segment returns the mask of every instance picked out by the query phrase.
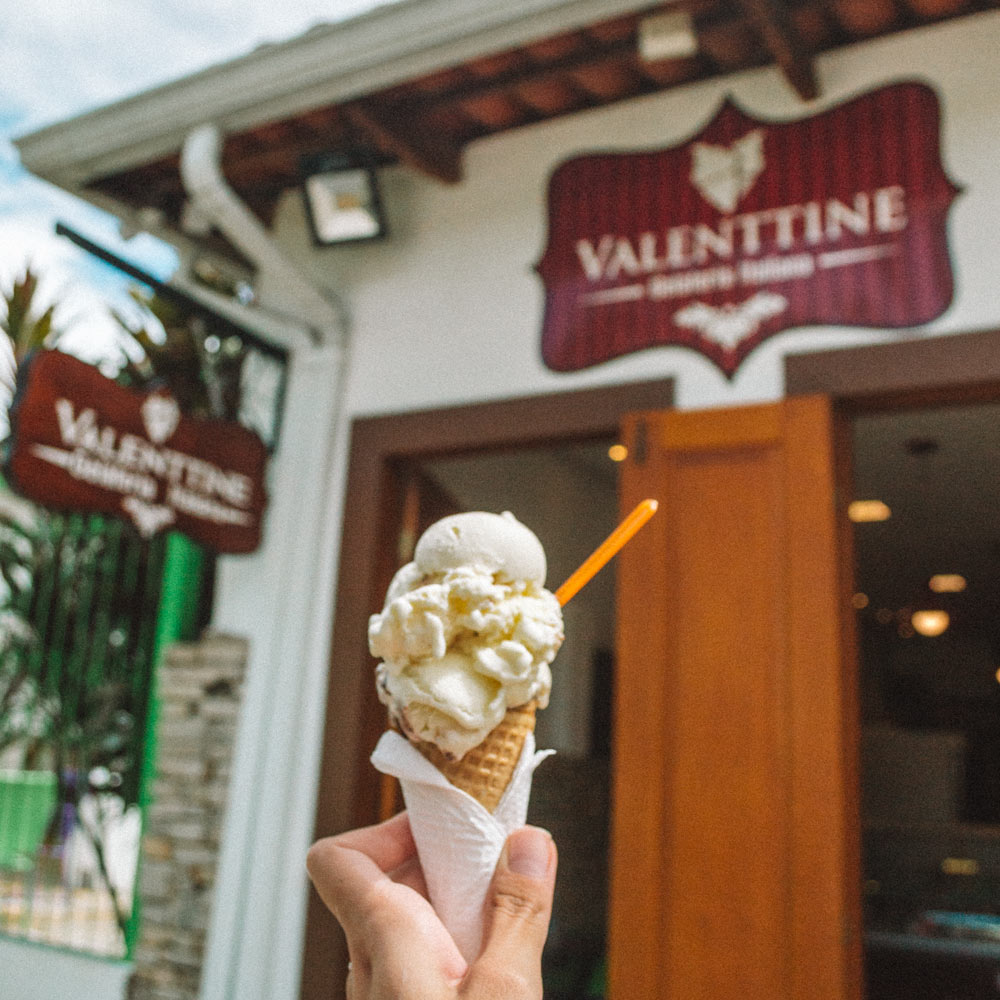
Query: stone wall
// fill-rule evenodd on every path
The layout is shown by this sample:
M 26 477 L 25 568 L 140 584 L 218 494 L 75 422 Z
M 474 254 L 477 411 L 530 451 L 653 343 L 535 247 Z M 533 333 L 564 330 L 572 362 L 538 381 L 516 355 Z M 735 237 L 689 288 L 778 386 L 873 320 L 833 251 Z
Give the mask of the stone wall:
M 221 836 L 247 653 L 245 641 L 229 636 L 208 633 L 199 642 L 178 644 L 168 648 L 157 677 L 160 712 L 157 739 L 156 774 L 142 844 L 138 890 L 140 930 L 134 953 L 135 968 L 128 989 L 129 1000 L 196 1000 Z

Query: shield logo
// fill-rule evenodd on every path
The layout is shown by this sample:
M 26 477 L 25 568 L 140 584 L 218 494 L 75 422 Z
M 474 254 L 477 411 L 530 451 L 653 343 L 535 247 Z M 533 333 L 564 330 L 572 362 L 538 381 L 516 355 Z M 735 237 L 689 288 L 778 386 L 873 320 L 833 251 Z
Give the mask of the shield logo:
M 690 179 L 701 195 L 721 212 L 733 213 L 742 197 L 751 189 L 764 168 L 763 149 L 763 129 L 754 129 L 728 146 L 699 142 L 692 143 L 692 165 Z
M 162 444 L 171 437 L 179 424 L 181 415 L 179 406 L 172 396 L 162 393 L 154 393 L 147 397 L 140 409 L 143 424 L 149 439 L 156 444 Z

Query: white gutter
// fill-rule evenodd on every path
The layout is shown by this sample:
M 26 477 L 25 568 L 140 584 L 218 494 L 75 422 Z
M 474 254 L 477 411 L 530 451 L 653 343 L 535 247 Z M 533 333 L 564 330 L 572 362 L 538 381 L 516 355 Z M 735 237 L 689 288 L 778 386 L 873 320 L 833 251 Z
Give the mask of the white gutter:
M 315 283 L 304 277 L 301 271 L 278 246 L 257 218 L 228 185 L 221 170 L 222 135 L 216 126 L 206 124 L 195 128 L 183 143 L 180 164 L 180 176 L 191 203 L 198 214 L 220 230 L 232 244 L 289 293 L 310 329 L 340 338 L 346 334 L 347 318 L 345 308 L 331 292 L 319 289 Z
M 280 443 L 269 468 L 270 497 L 262 546 L 249 556 L 225 556 L 218 559 L 212 625 L 217 630 L 247 638 L 250 650 L 199 990 L 201 1000 L 293 1000 L 297 996 L 306 905 L 305 855 L 312 836 L 323 730 L 341 511 L 338 471 L 346 453 L 347 431 L 343 413 L 348 340 L 346 314 L 338 301 L 303 274 L 227 184 L 220 169 L 221 133 L 211 125 L 193 130 L 183 145 L 181 177 L 195 210 L 261 270 L 261 288 L 272 287 L 284 317 L 257 308 L 257 331 L 291 347 Z M 294 310 L 303 327 L 293 335 L 287 312 Z
M 170 277 L 169 284 L 212 312 L 257 335 L 267 342 L 292 351 L 314 346 L 323 339 L 320 331 L 305 327 L 300 319 L 264 306 L 250 306 L 237 301 L 229 296 L 206 287 L 191 280 L 179 273 Z
M 177 152 L 192 128 L 207 120 L 215 122 L 228 134 L 308 110 L 360 97 L 462 62 L 661 4 L 651 0 L 451 0 L 397 0 L 346 21 L 319 26 L 287 42 L 265 46 L 239 58 L 15 139 L 26 169 L 73 191 L 91 180 Z

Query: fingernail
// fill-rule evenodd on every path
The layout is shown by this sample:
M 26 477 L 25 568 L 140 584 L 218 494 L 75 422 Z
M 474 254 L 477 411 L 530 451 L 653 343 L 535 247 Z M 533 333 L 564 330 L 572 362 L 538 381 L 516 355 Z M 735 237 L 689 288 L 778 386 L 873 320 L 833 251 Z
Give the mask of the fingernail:
M 508 854 L 507 860 L 508 866 L 514 873 L 538 879 L 544 878 L 547 874 L 551 863 L 552 853 L 552 841 L 548 833 L 538 828 L 524 827 L 511 835 L 507 842 Z

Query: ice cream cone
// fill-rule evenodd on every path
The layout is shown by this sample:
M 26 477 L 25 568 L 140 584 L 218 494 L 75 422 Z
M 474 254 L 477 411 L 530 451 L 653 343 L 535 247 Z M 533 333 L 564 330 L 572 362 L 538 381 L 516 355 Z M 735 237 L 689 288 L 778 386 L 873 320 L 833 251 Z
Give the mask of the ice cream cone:
M 431 743 L 411 740 L 414 745 L 451 783 L 469 794 L 491 813 L 495 810 L 509 783 L 522 752 L 525 740 L 535 727 L 536 701 L 531 701 L 524 705 L 507 710 L 504 718 L 487 736 L 485 740 L 468 752 L 459 760 L 452 760 L 445 756 L 437 746 Z

